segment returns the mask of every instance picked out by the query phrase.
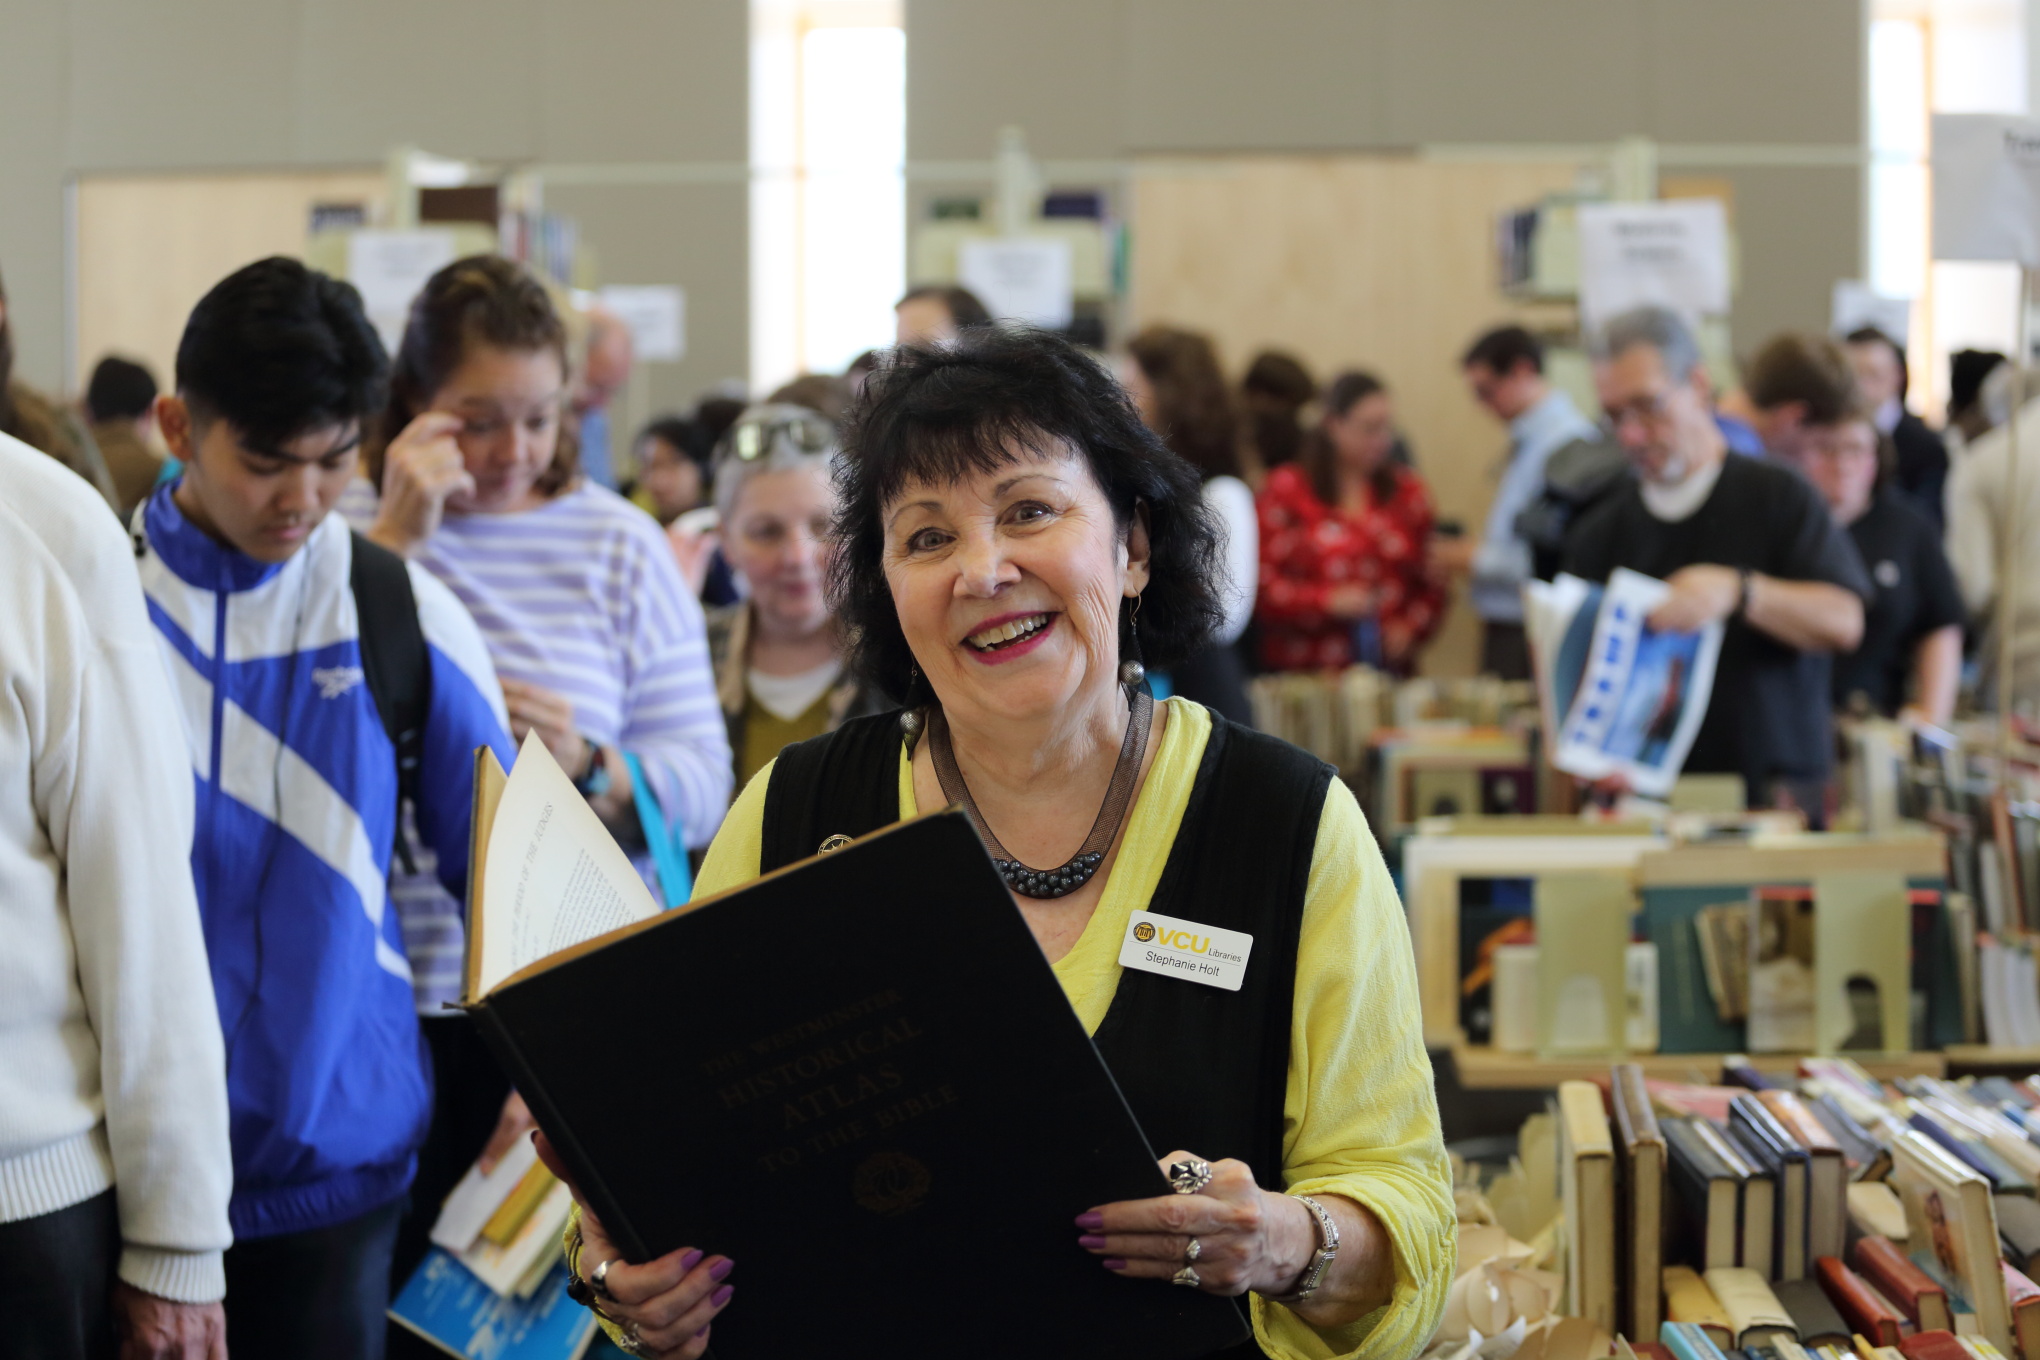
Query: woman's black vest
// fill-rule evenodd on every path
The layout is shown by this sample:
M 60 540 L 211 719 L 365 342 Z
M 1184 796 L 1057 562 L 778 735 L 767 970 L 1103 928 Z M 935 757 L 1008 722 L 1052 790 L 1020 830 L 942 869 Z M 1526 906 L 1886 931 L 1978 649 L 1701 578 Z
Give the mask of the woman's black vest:
M 1180 1148 L 1212 1161 L 1232 1157 L 1248 1163 L 1262 1187 L 1281 1191 L 1284 1120 L 1299 931 L 1322 806 L 1334 770 L 1295 747 L 1212 714 L 1212 729 L 1183 819 L 1148 911 L 1252 935 L 1250 962 L 1238 993 L 1130 968 L 1124 971 L 1094 1040 L 1158 1157 Z M 832 835 L 862 836 L 897 821 L 901 733 L 895 713 L 854 720 L 833 733 L 784 748 L 772 772 L 764 810 L 760 871 L 766 873 L 812 855 Z M 1259 1355 L 1251 1343 L 1233 1355 Z

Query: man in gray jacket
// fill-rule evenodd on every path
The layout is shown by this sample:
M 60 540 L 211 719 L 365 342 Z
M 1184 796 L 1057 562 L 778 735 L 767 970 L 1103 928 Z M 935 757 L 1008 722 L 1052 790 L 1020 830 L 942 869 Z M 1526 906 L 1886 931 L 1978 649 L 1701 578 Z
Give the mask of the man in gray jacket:
M 91 486 L 28 445 L 0 435 L 0 561 L 7 564 L 0 600 L 0 1336 L 0 1351 L 47 1360 L 225 1360 L 224 1265 L 232 1175 L 223 1046 L 188 860 L 193 828 L 193 763 L 210 755 L 188 747 L 126 537 Z

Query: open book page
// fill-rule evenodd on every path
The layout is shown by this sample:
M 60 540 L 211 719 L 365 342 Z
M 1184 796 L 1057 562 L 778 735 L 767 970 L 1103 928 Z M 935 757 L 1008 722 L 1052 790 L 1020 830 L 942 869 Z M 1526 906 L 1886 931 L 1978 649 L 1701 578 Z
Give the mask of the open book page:
M 1584 671 L 1561 726 L 1553 762 L 1561 770 L 1590 779 L 1621 773 L 1636 794 L 1661 798 L 1670 792 L 1707 710 L 1723 632 L 1720 622 L 1691 633 L 1658 632 L 1644 621 L 1671 593 L 1668 584 L 1626 569 L 1614 571 L 1598 605 Z
M 590 938 L 657 914 L 659 909 L 639 873 L 536 735 L 527 736 L 501 795 L 487 839 L 480 891 L 474 895 L 480 961 L 469 1000 L 477 1000 L 520 969 Z

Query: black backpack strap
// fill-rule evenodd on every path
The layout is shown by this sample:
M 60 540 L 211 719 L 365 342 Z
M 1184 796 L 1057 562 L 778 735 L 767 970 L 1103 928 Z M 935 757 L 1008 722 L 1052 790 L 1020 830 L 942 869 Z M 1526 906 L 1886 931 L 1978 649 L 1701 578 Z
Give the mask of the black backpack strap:
M 783 748 L 774 764 L 767 789 L 761 840 L 760 873 L 767 873 L 817 854 L 823 841 L 838 835 L 856 838 L 899 821 L 899 757 L 903 738 L 897 709 L 893 711 L 850 720 L 831 733 Z
M 430 659 L 407 566 L 401 557 L 355 532 L 351 537 L 350 586 L 356 606 L 364 678 L 396 754 L 399 793 L 397 817 L 400 834 L 405 803 L 417 803 L 424 729 L 431 698 Z M 395 853 L 409 873 L 416 869 L 402 834 L 394 839 Z

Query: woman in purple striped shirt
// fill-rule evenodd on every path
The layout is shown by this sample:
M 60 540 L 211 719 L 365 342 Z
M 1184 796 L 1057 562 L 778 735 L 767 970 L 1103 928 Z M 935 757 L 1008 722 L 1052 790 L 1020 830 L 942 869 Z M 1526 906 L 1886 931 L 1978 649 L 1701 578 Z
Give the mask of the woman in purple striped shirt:
M 542 285 L 520 266 L 496 256 L 457 260 L 432 277 L 415 302 L 394 364 L 383 441 L 368 460 L 382 500 L 370 537 L 417 560 L 456 592 L 480 626 L 502 680 L 514 736 L 536 731 L 627 849 L 643 851 L 646 841 L 634 804 L 632 765 L 642 772 L 665 818 L 691 848 L 706 846 L 720 822 L 731 791 L 730 755 L 708 661 L 703 618 L 651 517 L 577 474 L 574 440 L 560 425 L 568 377 L 564 328 Z
M 458 260 L 433 276 L 414 303 L 393 368 L 389 403 L 366 460 L 381 497 L 369 536 L 421 564 L 460 597 L 482 632 L 500 678 L 514 736 L 537 733 L 627 851 L 649 870 L 650 837 L 705 848 L 721 823 L 732 790 L 733 764 L 710 666 L 703 613 L 682 579 L 660 528 L 649 515 L 579 475 L 572 429 L 561 426 L 569 376 L 565 329 L 544 287 L 522 267 L 497 256 Z M 495 1117 L 486 1099 L 460 1099 L 449 1109 L 449 1070 L 483 1060 L 438 1043 L 441 1101 L 428 1154 L 443 1148 L 452 1165 L 431 1170 L 459 1176 Z M 521 1102 L 513 1099 L 486 1150 L 498 1154 L 527 1122 Z M 657 805 L 648 817 L 635 784 L 640 774 Z M 659 884 L 662 899 L 684 896 L 684 884 Z M 421 1165 L 418 1198 L 433 1176 Z

